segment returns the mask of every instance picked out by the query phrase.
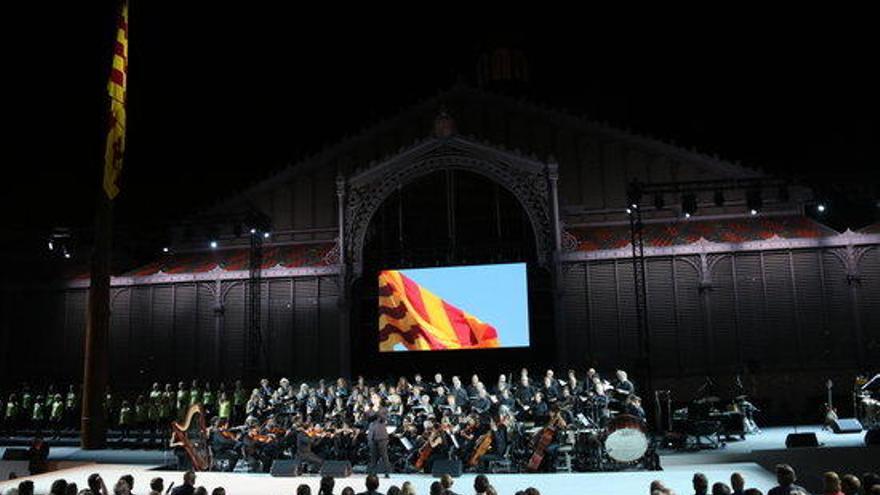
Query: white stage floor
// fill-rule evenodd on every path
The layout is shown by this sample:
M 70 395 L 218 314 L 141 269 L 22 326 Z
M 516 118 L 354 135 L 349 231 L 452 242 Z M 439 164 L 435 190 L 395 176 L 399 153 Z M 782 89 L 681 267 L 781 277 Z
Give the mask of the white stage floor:
M 677 466 L 660 472 L 576 473 L 538 474 L 498 474 L 488 476 L 500 495 L 511 495 L 530 486 L 537 488 L 544 495 L 568 495 L 575 493 L 582 495 L 642 495 L 647 493 L 650 482 L 658 478 L 679 494 L 689 494 L 694 467 Z M 303 483 L 310 485 L 313 493 L 317 493 L 320 478 L 316 475 L 291 478 L 274 478 L 267 474 L 217 473 L 197 473 L 196 485 L 207 487 L 209 494 L 214 487 L 223 486 L 229 495 L 291 495 L 296 493 L 297 486 Z M 84 488 L 87 477 L 97 471 L 109 482 L 114 482 L 125 473 L 135 477 L 135 493 L 147 493 L 150 479 L 158 476 L 164 479 L 167 487 L 171 480 L 180 485 L 183 473 L 168 471 L 153 471 L 144 466 L 92 464 L 32 477 L 38 493 L 48 493 L 52 481 L 61 478 L 78 483 L 79 489 Z M 729 482 L 729 475 L 735 471 L 743 472 L 749 486 L 757 487 L 765 492 L 774 485 L 774 477 L 755 463 L 711 465 L 702 470 L 712 482 L 719 481 Z M 418 495 L 428 495 L 430 484 L 436 480 L 428 475 L 408 475 L 398 474 L 388 479 L 380 478 L 380 491 L 384 492 L 392 485 L 398 485 L 407 480 L 415 484 Z M 364 475 L 354 475 L 347 478 L 337 479 L 334 492 L 339 494 L 344 486 L 351 486 L 357 492 L 364 491 Z M 454 491 L 461 494 L 473 493 L 473 474 L 466 474 L 455 480 Z M 8 488 L 16 486 L 19 480 L 0 483 L 0 493 L 5 493 Z
M 662 472 L 636 471 L 605 473 L 509 474 L 490 475 L 490 480 L 503 495 L 534 486 L 544 495 L 593 494 L 644 495 L 652 479 L 660 479 L 680 495 L 692 493 L 691 478 L 696 471 L 706 473 L 711 482 L 729 482 L 729 475 L 737 470 L 747 477 L 747 484 L 765 491 L 774 485 L 774 477 L 770 470 L 775 462 L 802 463 L 804 477 L 830 469 L 849 469 L 854 455 L 872 457 L 877 450 L 864 447 L 864 433 L 837 435 L 814 427 L 801 427 L 796 430 L 816 432 L 821 448 L 810 450 L 785 450 L 785 435 L 794 431 L 794 427 L 770 427 L 757 435 L 749 435 L 745 441 L 731 442 L 723 449 L 681 453 L 665 452 L 661 455 Z M 150 479 L 158 476 L 166 480 L 166 488 L 170 482 L 181 483 L 182 472 L 153 470 L 172 461 L 168 452 L 119 449 L 115 450 L 85 451 L 72 447 L 53 447 L 49 459 L 70 468 L 34 477 L 38 493 L 47 493 L 51 483 L 58 478 L 74 481 L 82 488 L 89 473 L 98 472 L 113 483 L 123 474 L 132 474 L 136 480 L 135 493 L 147 493 Z M 210 490 L 217 486 L 223 486 L 229 494 L 292 495 L 300 483 L 309 484 L 316 494 L 320 477 L 274 478 L 267 474 L 235 473 L 198 473 L 197 484 Z M 427 475 L 397 474 L 388 479 L 381 479 L 381 491 L 386 491 L 389 486 L 409 480 L 415 484 L 420 495 L 427 495 L 433 478 Z M 364 474 L 337 480 L 336 493 L 350 485 L 358 493 L 364 490 Z M 463 494 L 473 493 L 473 475 L 465 475 L 457 479 L 454 491 Z M 2 481 L 0 485 L 0 494 L 18 483 Z M 818 464 L 807 469 L 804 459 L 819 459 Z M 837 459 L 843 466 L 833 465 Z

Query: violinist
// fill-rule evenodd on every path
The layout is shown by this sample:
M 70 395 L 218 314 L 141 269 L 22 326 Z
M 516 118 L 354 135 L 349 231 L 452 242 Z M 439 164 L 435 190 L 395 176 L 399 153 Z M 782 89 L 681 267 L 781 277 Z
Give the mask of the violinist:
M 212 421 L 209 430 L 209 441 L 211 446 L 214 462 L 224 460 L 229 461 L 223 471 L 232 472 L 237 464 L 241 457 L 242 444 L 240 431 L 235 431 L 230 428 L 227 422 L 215 417 Z
M 325 435 L 319 427 L 312 428 L 307 418 L 296 431 L 296 452 L 294 460 L 296 475 L 300 476 L 300 469 L 303 463 L 308 464 L 310 468 L 317 468 L 319 470 L 324 461 L 321 457 L 317 456 L 312 450 L 315 440 L 321 438 Z

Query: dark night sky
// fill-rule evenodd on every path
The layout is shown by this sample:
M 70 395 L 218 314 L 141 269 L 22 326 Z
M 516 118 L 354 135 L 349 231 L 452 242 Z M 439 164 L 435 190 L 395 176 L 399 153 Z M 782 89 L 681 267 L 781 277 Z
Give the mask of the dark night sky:
M 383 22 L 325 17 L 296 9 L 218 2 L 183 8 L 176 3 L 134 0 L 131 9 L 128 154 L 116 219 L 121 226 L 168 220 L 224 195 L 279 167 L 451 85 L 460 73 L 472 81 L 479 46 L 508 39 L 528 50 L 534 78 L 531 99 L 630 127 L 776 172 L 800 174 L 825 183 L 877 182 L 876 159 L 871 152 L 877 137 L 878 83 L 869 29 L 850 18 L 818 17 L 814 19 L 732 19 L 731 27 L 722 27 L 720 19 L 636 22 L 623 15 L 603 17 L 581 13 L 571 27 L 529 16 L 513 21 L 485 18 L 462 20 L 460 14 L 426 23 L 431 12 L 405 12 L 419 23 L 386 15 Z M 2 200 L 6 211 L 28 212 L 28 216 L 12 215 L 13 227 L 29 236 L 53 225 L 90 226 L 103 149 L 104 96 L 115 12 L 112 3 L 59 2 L 56 6 L 35 5 L 18 17 L 22 30 L 8 46 L 13 88 L 8 94 L 12 131 L 5 169 L 23 172 Z

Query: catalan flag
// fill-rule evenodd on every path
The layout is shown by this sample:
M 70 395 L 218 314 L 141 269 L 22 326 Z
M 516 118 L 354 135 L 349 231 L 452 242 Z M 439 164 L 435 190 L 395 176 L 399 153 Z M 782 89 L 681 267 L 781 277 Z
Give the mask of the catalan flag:
M 108 84 L 108 90 L 110 101 L 110 113 L 108 121 L 108 131 L 105 149 L 105 161 L 103 183 L 103 187 L 109 199 L 114 199 L 119 193 L 118 181 L 121 174 L 125 144 L 126 109 L 125 107 L 128 63 L 128 7 L 127 2 L 123 1 L 117 27 L 112 66 Z
M 450 304 L 398 271 L 389 270 L 379 273 L 379 333 L 380 351 L 391 351 L 397 343 L 401 344 L 409 350 L 435 350 L 458 349 L 494 348 L 500 345 L 496 329 L 472 315 Z

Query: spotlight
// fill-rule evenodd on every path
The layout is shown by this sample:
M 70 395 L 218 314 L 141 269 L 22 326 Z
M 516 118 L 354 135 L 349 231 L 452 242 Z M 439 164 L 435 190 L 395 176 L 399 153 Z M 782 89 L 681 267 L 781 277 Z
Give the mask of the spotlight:
M 625 210 L 628 215 L 632 214 L 632 209 L 630 208 L 626 208 L 626 210 Z
M 218 246 L 218 245 L 217 241 L 212 241 L 210 242 L 210 246 L 212 249 L 216 249 Z
M 665 207 L 665 203 L 663 194 L 659 193 L 657 193 L 654 197 L 654 205 L 656 209 L 660 210 L 664 208 Z
M 170 250 L 168 247 L 163 247 L 162 250 L 162 252 L 167 254 L 168 252 L 169 254 Z
M 642 196 L 642 186 L 637 180 L 633 180 L 630 184 L 627 189 L 627 198 L 629 203 L 633 209 L 637 208 Z
M 751 214 L 755 215 L 760 212 L 763 204 L 762 200 L 761 191 L 760 189 L 752 189 L 747 192 L 746 201 L 747 205 L 746 205 Z
M 826 211 L 826 207 L 824 204 L 820 203 L 821 204 L 818 204 L 816 208 L 819 213 L 822 213 Z
M 54 251 L 54 245 L 52 241 L 50 241 L 52 240 L 48 241 L 48 248 L 50 251 Z
M 270 233 L 268 232 L 264 232 L 263 235 L 264 238 L 268 239 L 270 237 Z
M 257 233 L 257 229 L 255 228 L 251 228 L 249 232 L 253 235 Z
M 71 255 L 65 246 L 62 247 L 63 257 L 66 259 L 70 259 L 71 257 Z
M 682 195 L 681 202 L 681 209 L 687 219 L 697 212 L 697 203 L 696 196 L 692 193 L 687 193 Z
M 715 191 L 714 196 L 714 202 L 715 206 L 720 207 L 724 206 L 725 200 L 723 190 L 719 189 Z
M 64 257 L 67 259 L 70 259 L 71 257 L 70 253 L 64 253 Z

